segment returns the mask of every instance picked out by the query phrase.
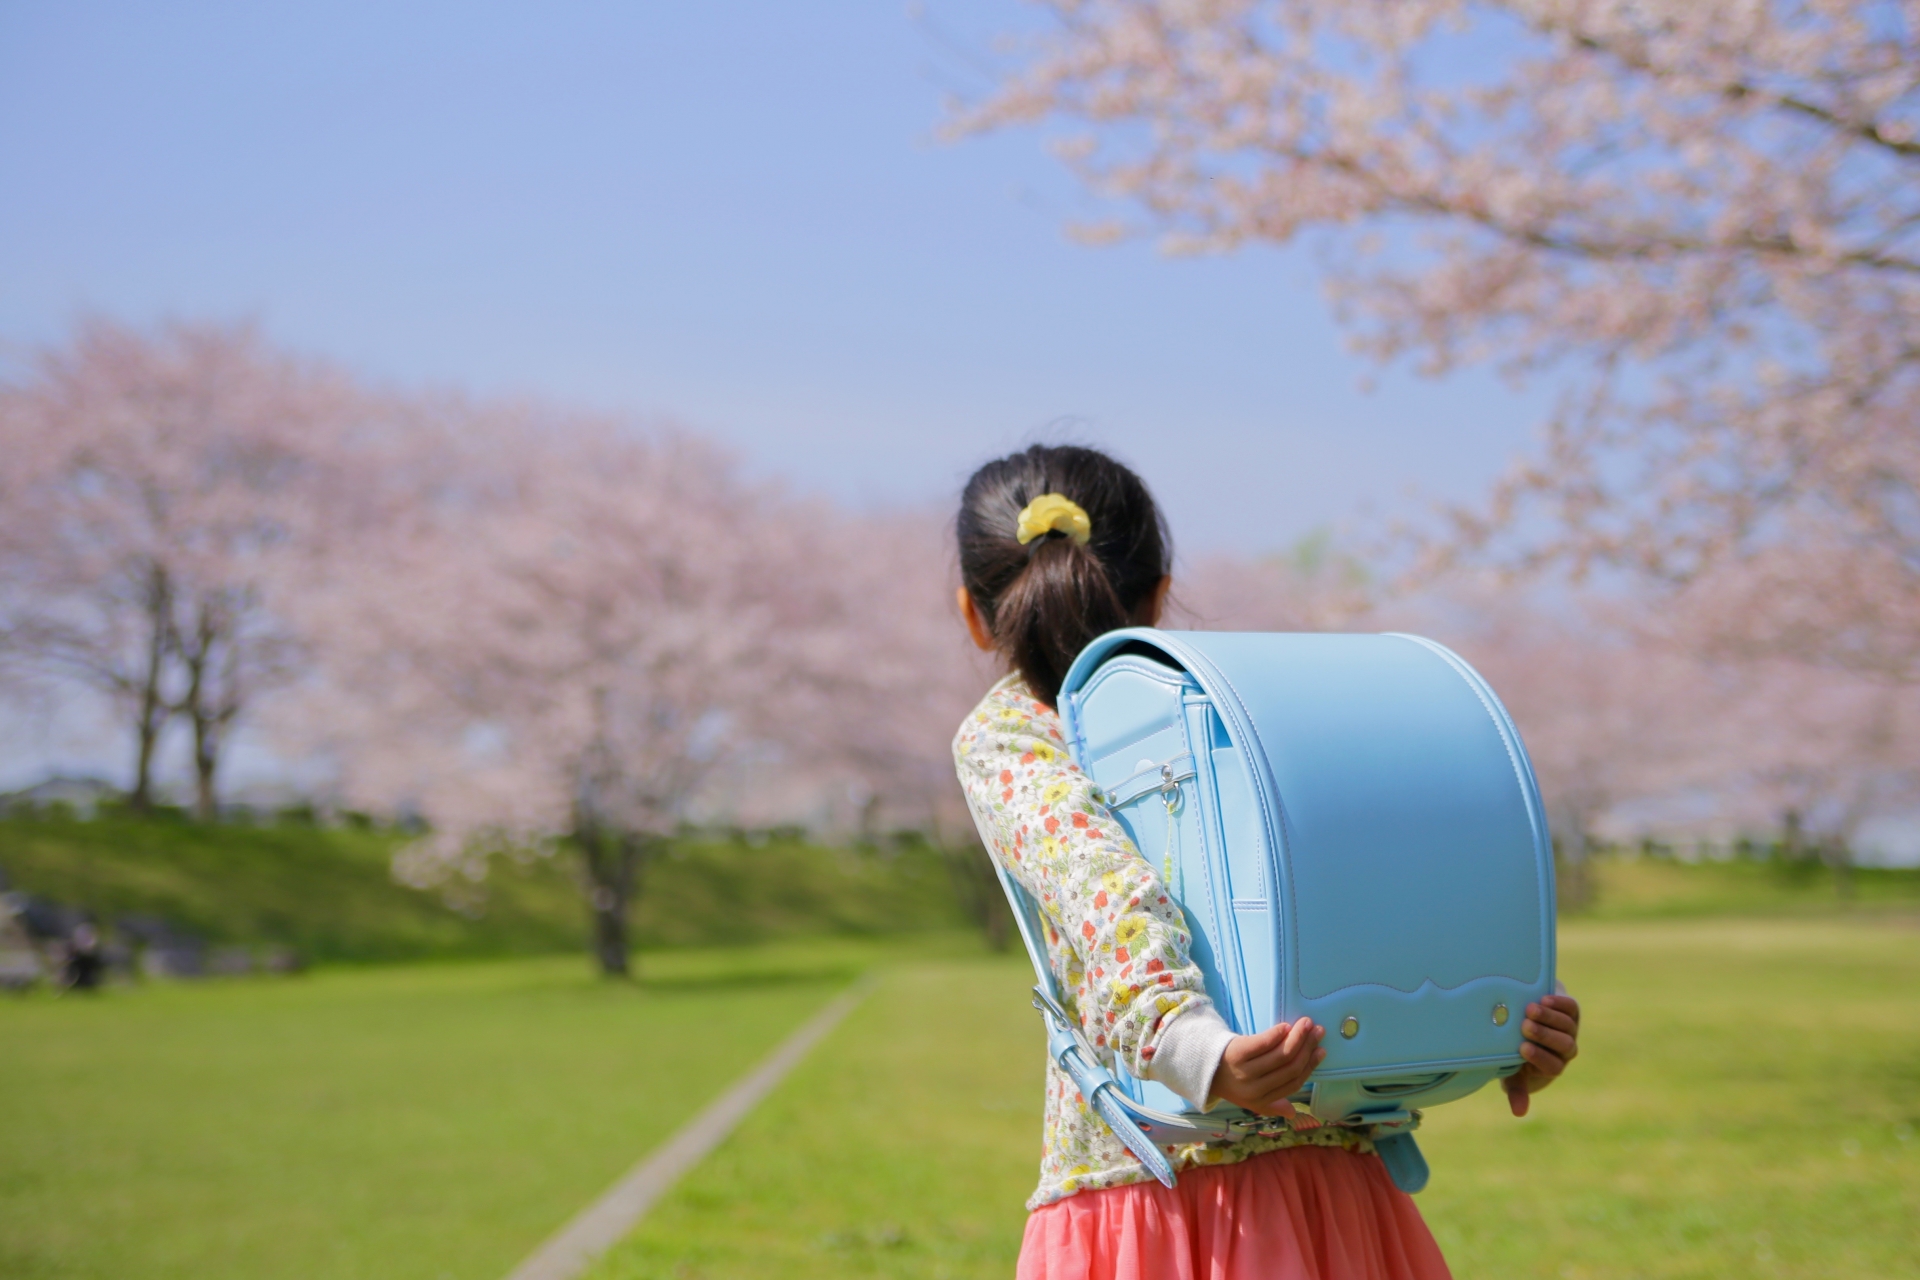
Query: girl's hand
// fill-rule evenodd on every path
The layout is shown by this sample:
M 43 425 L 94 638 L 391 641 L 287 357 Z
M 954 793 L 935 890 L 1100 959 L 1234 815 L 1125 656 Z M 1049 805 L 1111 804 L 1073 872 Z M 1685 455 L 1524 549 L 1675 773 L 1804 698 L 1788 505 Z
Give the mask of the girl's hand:
M 1282 1022 L 1256 1035 L 1235 1037 L 1228 1043 L 1211 1084 L 1212 1095 L 1261 1115 L 1295 1116 L 1296 1110 L 1286 1098 L 1299 1090 L 1327 1053 L 1319 1046 L 1326 1030 L 1304 1017 L 1291 1024 Z
M 1530 1094 L 1545 1088 L 1561 1075 L 1578 1053 L 1580 1010 L 1577 1000 L 1565 994 L 1554 994 L 1528 1005 L 1522 1025 L 1523 1042 L 1520 1050 L 1525 1062 L 1518 1072 L 1502 1080 L 1513 1116 L 1522 1117 L 1528 1113 Z

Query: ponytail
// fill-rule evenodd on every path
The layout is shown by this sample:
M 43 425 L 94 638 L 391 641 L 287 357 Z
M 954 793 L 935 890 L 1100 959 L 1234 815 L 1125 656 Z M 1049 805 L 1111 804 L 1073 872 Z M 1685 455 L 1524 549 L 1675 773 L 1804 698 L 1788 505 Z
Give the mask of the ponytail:
M 1036 446 L 981 467 L 966 484 L 956 525 L 962 581 L 992 635 L 996 648 L 1043 702 L 1054 705 L 1067 669 L 1084 646 L 1105 632 L 1136 622 L 1169 570 L 1169 540 L 1160 514 L 1143 482 L 1130 469 L 1094 450 L 1070 446 Z M 1051 497 L 1067 500 L 1045 504 L 1045 512 L 1059 512 L 1049 525 L 1033 526 L 1037 500 Z

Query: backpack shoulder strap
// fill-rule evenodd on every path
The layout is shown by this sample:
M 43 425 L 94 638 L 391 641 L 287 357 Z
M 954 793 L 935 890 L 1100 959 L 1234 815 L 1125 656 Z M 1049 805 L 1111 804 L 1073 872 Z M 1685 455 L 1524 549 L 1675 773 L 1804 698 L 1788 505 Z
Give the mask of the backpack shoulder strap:
M 1043 942 L 1045 923 L 1038 905 L 1001 862 L 989 834 L 976 818 L 976 828 L 1003 890 L 1035 973 L 1033 1006 L 1040 1012 L 1047 1032 L 1049 1056 L 1073 1082 L 1088 1105 L 1161 1184 L 1175 1186 L 1175 1174 L 1161 1145 L 1232 1142 L 1249 1135 L 1253 1130 L 1228 1119 L 1200 1113 L 1172 1114 L 1141 1106 L 1124 1091 L 1087 1042 L 1076 1020 L 1068 1015 L 1061 1003 Z

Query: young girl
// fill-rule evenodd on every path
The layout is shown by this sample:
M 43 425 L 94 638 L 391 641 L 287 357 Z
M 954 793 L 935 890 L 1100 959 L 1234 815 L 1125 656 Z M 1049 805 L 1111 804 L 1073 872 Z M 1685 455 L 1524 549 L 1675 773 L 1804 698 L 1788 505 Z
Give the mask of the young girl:
M 1161 515 L 1133 472 L 1092 449 L 1038 446 L 981 467 L 965 488 L 957 524 L 962 580 L 959 605 L 976 645 L 999 653 L 1011 668 L 961 726 L 954 747 L 958 775 L 990 851 L 1043 907 L 1049 962 L 1067 1008 L 1096 1049 L 1137 1077 L 1159 1081 L 1202 1109 L 1223 1100 L 1262 1114 L 1296 1116 L 1288 1102 L 1323 1057 L 1322 1029 L 1306 1018 L 1251 1036 L 1235 1036 L 1212 1006 L 1191 958 L 1184 916 L 1069 758 L 1055 702 L 1067 668 L 1086 643 L 1112 628 L 1156 623 L 1169 587 L 1169 545 Z M 1048 1062 L 1041 1181 L 1032 1199 L 1018 1271 L 1019 1280 L 1252 1280 L 1427 1280 L 1449 1276 L 1446 1265 L 1411 1197 L 1395 1188 L 1366 1136 L 1295 1116 L 1293 1131 L 1224 1147 L 1188 1146 L 1177 1154 L 1178 1187 L 1163 1188 L 1086 1106 L 1067 1077 Z M 1526 1010 L 1523 1071 L 1504 1082 L 1514 1115 L 1525 1115 L 1530 1094 L 1552 1082 L 1576 1054 L 1579 1008 L 1569 996 L 1550 996 Z

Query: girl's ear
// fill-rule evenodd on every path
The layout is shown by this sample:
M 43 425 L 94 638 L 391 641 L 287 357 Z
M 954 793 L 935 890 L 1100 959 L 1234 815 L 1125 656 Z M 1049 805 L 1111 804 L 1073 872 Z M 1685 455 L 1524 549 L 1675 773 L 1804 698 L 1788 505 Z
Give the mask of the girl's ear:
M 958 588 L 956 597 L 959 609 L 972 640 L 978 648 L 984 651 L 990 651 L 996 648 L 990 631 L 966 588 L 963 586 Z

